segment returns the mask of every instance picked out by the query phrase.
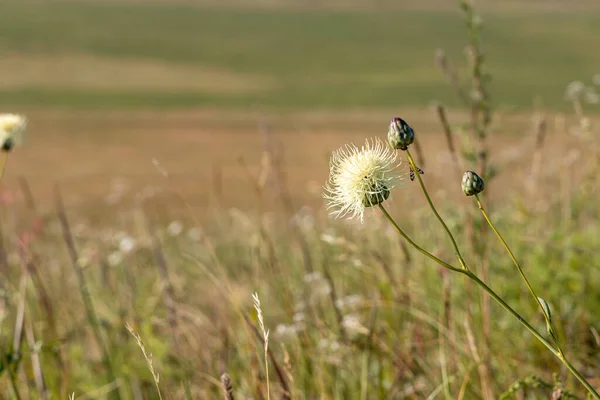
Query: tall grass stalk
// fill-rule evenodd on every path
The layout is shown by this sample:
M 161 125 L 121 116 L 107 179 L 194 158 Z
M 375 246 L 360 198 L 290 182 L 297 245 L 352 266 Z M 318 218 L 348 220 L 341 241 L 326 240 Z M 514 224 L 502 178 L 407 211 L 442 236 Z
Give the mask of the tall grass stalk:
M 126 328 L 129 332 L 135 339 L 137 344 L 141 350 L 147 365 L 151 373 L 156 389 L 158 395 L 160 400 L 164 400 L 163 399 L 159 384 L 159 374 L 155 370 L 153 364 L 152 354 L 147 352 L 143 342 L 140 335 L 136 333 L 134 329 L 126 322 Z
M 85 276 L 79 262 L 79 258 L 64 207 L 63 201 L 58 186 L 55 189 L 55 198 L 57 211 L 64 238 L 72 264 L 73 270 L 77 278 L 80 294 L 83 301 L 87 319 L 102 354 L 102 362 L 107 373 L 108 384 L 116 384 L 115 389 L 111 392 L 111 396 L 117 400 L 121 399 L 120 391 L 116 373 L 110 355 L 109 346 L 103 336 L 95 307 L 91 296 L 89 292 Z
M 259 297 L 258 298 L 258 293 L 255 292 L 252 296 L 254 304 L 254 307 L 257 313 L 257 318 L 262 332 L 263 338 L 264 356 L 265 368 L 265 372 L 267 388 L 267 400 L 270 400 L 270 387 L 269 370 L 268 366 L 269 362 L 268 357 L 269 331 L 265 329 L 263 314 Z

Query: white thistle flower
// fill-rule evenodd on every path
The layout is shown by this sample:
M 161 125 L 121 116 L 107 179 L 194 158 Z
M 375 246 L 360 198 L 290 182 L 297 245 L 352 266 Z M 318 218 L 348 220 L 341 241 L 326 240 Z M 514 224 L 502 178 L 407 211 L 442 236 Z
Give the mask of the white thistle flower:
M 331 159 L 329 180 L 325 187 L 326 192 L 323 197 L 328 200 L 328 209 L 334 209 L 332 215 L 339 217 L 359 218 L 362 222 L 365 207 L 369 207 L 380 204 L 388 198 L 391 190 L 398 185 L 402 178 L 398 171 L 397 153 L 388 147 L 378 138 L 365 143 L 360 149 L 353 145 L 348 145 L 334 152 Z
M 16 145 L 20 145 L 22 141 L 22 137 L 27 124 L 26 118 L 20 115 L 14 114 L 0 114 L 0 148 L 3 151 L 9 151 Z

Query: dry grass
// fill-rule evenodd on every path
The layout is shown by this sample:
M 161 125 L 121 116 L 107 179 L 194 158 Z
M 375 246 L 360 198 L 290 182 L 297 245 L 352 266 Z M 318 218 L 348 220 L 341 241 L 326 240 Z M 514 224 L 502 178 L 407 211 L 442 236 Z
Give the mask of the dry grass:
M 124 179 L 129 187 L 128 195 L 150 186 L 166 188 L 167 184 L 151 162 L 155 158 L 171 173 L 173 183 L 200 211 L 215 204 L 215 185 L 221 188 L 220 206 L 251 209 L 258 203 L 250 181 L 261 172 L 261 155 L 265 149 L 265 136 L 259 129 L 260 114 L 250 112 L 231 115 L 225 112 L 204 110 L 166 113 L 83 113 L 29 112 L 31 132 L 24 147 L 10 159 L 3 186 L 16 187 L 18 177 L 25 177 L 33 188 L 35 197 L 43 204 L 50 199 L 53 185 L 60 182 L 68 204 L 96 206 L 109 194 L 115 179 Z M 398 111 L 334 113 L 330 112 L 296 113 L 270 118 L 272 140 L 283 149 L 287 179 L 292 196 L 299 201 L 319 206 L 321 187 L 326 178 L 328 158 L 331 151 L 347 142 L 362 143 L 365 137 L 382 135 L 386 128 L 380 123 L 396 113 L 407 119 L 417 131 L 422 145 L 428 149 L 425 165 L 426 176 L 434 184 L 447 180 L 453 172 L 443 133 L 432 110 L 410 110 Z M 529 114 L 497 115 L 496 126 L 501 126 L 503 132 L 490 139 L 497 163 L 511 167 L 503 169 L 499 184 L 525 185 L 524 179 L 515 179 L 510 169 L 523 165 L 520 157 L 534 148 L 533 121 Z M 569 140 L 550 119 L 545 153 L 547 157 L 563 154 Z M 454 112 L 450 118 L 457 123 L 467 116 Z M 180 201 L 171 196 L 164 199 L 170 207 Z M 459 199 L 460 191 L 458 186 L 448 194 Z M 395 202 L 403 200 L 398 195 Z

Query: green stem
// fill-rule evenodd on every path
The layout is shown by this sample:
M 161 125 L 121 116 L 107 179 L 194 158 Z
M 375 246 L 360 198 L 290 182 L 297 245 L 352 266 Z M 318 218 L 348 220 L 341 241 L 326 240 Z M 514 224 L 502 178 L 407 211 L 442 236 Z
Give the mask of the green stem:
M 401 236 L 420 252 L 424 255 L 441 265 L 447 268 L 456 272 L 463 272 L 464 270 L 460 268 L 451 265 L 443 261 L 425 250 L 418 245 L 413 241 L 410 238 L 396 223 L 394 219 L 390 215 L 380 202 L 379 207 L 387 219 L 395 228 Z
M 440 223 L 443 227 L 450 239 L 452 243 L 456 255 L 463 270 L 468 270 L 465 262 L 461 254 L 455 239 L 453 235 L 435 207 L 430 197 L 422 179 L 418 171 L 418 169 L 408 149 L 405 150 L 408 160 L 411 167 L 417 177 L 423 192 L 425 196 L 430 207 Z
M 524 273 L 522 268 L 508 245 L 500 233 L 495 227 L 484 208 L 482 204 L 478 195 L 476 194 L 475 196 L 479 209 L 487 222 L 498 238 L 506 250 L 517 269 L 519 273 L 524 281 L 529 291 L 535 300 L 543 314 L 548 327 L 552 330 L 552 325 L 550 319 L 545 310 L 535 291 Z M 555 342 L 556 346 L 558 350 L 562 355 L 562 350 L 556 339 Z
M 489 225 L 503 245 L 517 269 L 533 297 L 540 308 L 550 331 L 550 335 L 553 339 L 557 350 L 555 354 L 569 370 L 588 390 L 592 394 L 598 399 L 600 396 L 572 365 L 566 358 L 562 349 L 555 336 L 551 322 L 542 304 L 526 276 L 519 263 L 506 242 L 500 233 L 495 227 L 484 208 L 477 194 L 475 196 L 479 208 L 482 214 Z
M 0 156 L 2 159 L 2 161 L 0 161 L 0 180 L 3 178 L 6 168 L 8 157 L 8 152 L 4 151 L 0 151 L 2 153 Z
M 537 330 L 485 283 L 478 278 L 474 273 L 467 269 L 459 268 L 451 265 L 441 260 L 425 250 L 412 241 L 389 214 L 382 204 L 379 204 L 379 207 L 387 219 L 395 228 L 401 236 L 420 252 L 444 267 L 462 274 L 466 276 L 473 281 L 525 327 L 532 335 L 555 355 L 583 385 L 595 399 L 600 400 L 600 396 L 595 390 L 565 357 L 563 353 L 555 348 L 552 344 L 541 335 Z

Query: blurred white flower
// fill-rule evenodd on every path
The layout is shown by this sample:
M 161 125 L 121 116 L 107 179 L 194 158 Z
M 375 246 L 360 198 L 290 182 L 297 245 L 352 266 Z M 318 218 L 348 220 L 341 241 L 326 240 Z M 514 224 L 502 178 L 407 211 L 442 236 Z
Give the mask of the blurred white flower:
M 342 321 L 342 325 L 349 334 L 360 334 L 369 335 L 369 329 L 362 325 L 358 316 L 352 314 L 344 316 Z
M 341 346 L 339 342 L 335 340 L 331 340 L 323 338 L 319 340 L 318 345 L 319 349 L 323 350 L 327 350 L 334 353 L 339 351 L 341 348 Z
M 323 280 L 322 281 L 318 281 L 313 284 L 310 289 L 311 293 L 311 300 L 314 301 L 329 295 L 331 292 L 331 287 L 327 281 Z
M 107 261 L 109 265 L 115 267 L 121 264 L 122 263 L 124 258 L 122 253 L 118 251 L 117 251 L 110 253 L 108 257 L 107 256 Z
M 0 149 L 7 152 L 16 146 L 21 144 L 23 135 L 27 125 L 27 121 L 25 117 L 17 114 L 0 114 Z
M 332 215 L 339 217 L 357 218 L 362 222 L 365 208 L 380 204 L 388 198 L 391 190 L 399 184 L 401 177 L 397 170 L 397 152 L 391 149 L 378 138 L 365 143 L 360 149 L 353 145 L 349 145 L 334 152 L 330 162 L 330 173 L 328 182 L 325 187 L 324 198 L 328 200 L 328 208 L 333 209 Z
M 317 272 L 311 272 L 313 273 L 306 274 L 303 279 L 305 283 L 310 283 L 323 279 L 323 277 L 321 273 Z
M 314 228 L 315 223 L 315 219 L 313 209 L 307 206 L 304 206 L 290 218 L 290 224 L 295 225 L 306 231 Z
M 127 254 L 134 250 L 137 244 L 135 239 L 129 236 L 127 236 L 122 238 L 119 242 L 119 248 L 122 253 Z
M 350 295 L 350 296 L 339 298 L 336 302 L 336 306 L 341 309 L 346 309 L 344 308 L 352 309 L 358 307 L 363 301 L 363 297 L 360 295 Z
M 187 235 L 188 239 L 192 241 L 197 242 L 201 241 L 202 237 L 202 233 L 201 229 L 197 227 L 193 227 L 188 230 Z
M 179 221 L 173 221 L 167 226 L 167 231 L 169 235 L 175 237 L 181 234 L 184 228 L 183 229 L 183 224 Z
M 320 240 L 322 241 L 329 244 L 335 244 L 338 242 L 338 238 L 328 233 L 323 233 L 322 235 L 321 233 Z
M 598 104 L 599 100 L 599 96 L 594 87 L 588 87 L 586 89 L 584 97 L 586 102 L 590 104 Z
M 296 323 L 300 323 L 304 321 L 305 319 L 305 314 L 302 312 L 298 312 L 294 314 L 293 318 L 293 322 Z
M 578 99 L 582 94 L 585 89 L 585 86 L 583 82 L 579 81 L 573 81 L 568 84 L 565 93 L 565 98 L 570 101 L 572 101 Z
M 276 336 L 280 338 L 288 337 L 297 335 L 296 334 L 296 328 L 292 325 L 278 324 L 276 327 L 275 332 Z

